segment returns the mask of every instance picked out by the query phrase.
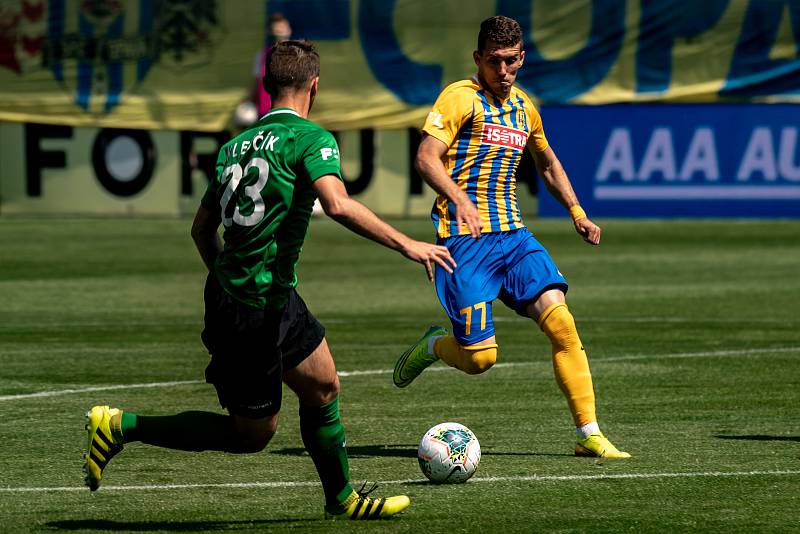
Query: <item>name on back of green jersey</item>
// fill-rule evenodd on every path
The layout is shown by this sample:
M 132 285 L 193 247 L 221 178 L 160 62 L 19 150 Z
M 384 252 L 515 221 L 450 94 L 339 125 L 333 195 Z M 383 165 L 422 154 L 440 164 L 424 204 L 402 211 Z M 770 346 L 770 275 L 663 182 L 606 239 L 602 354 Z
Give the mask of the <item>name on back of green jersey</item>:
M 274 145 L 280 138 L 280 137 L 273 135 L 271 131 L 265 135 L 263 130 L 257 133 L 251 140 L 247 139 L 241 141 L 241 146 L 238 142 L 228 147 L 228 158 L 242 158 L 251 148 L 254 150 L 265 150 L 274 151 Z

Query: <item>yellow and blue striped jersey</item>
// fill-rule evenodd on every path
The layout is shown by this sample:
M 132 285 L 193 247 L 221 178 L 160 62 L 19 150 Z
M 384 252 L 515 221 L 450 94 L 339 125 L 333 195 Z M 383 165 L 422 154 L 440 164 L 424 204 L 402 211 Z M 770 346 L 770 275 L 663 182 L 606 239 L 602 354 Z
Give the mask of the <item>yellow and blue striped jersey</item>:
M 541 152 L 549 147 L 544 135 L 541 118 L 528 96 L 520 89 L 513 86 L 509 96 L 504 102 L 481 86 L 475 78 L 454 82 L 442 91 L 427 119 L 422 131 L 447 144 L 448 149 L 443 161 L 446 171 L 476 206 L 482 220 L 482 233 L 502 232 L 524 227 L 517 202 L 515 173 L 529 137 L 533 136 L 534 150 Z M 432 209 L 432 217 L 438 236 L 442 238 L 470 233 L 467 227 L 457 228 L 455 217 L 455 206 L 445 197 L 439 194 Z

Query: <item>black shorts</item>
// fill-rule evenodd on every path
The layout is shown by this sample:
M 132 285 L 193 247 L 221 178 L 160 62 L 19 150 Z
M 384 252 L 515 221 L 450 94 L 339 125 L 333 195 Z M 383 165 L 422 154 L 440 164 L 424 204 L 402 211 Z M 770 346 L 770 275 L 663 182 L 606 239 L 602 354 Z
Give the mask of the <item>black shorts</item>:
M 324 328 L 311 313 L 295 289 L 289 292 L 287 304 L 283 310 L 263 310 L 251 307 L 235 299 L 222 288 L 213 273 L 208 276 L 204 293 L 205 307 L 204 328 L 201 337 L 211 356 L 211 360 L 205 371 L 206 381 L 215 386 L 221 406 L 233 414 L 255 418 L 267 417 L 278 413 L 281 405 L 283 373 L 294 368 L 311 354 L 325 338 Z

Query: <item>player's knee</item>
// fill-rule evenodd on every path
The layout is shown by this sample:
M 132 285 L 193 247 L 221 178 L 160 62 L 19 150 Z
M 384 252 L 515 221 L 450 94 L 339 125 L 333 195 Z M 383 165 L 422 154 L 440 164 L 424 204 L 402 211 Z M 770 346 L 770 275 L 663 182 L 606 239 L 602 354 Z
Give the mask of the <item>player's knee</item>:
M 236 452 L 245 453 L 256 453 L 264 450 L 276 432 L 278 423 L 278 417 L 277 414 L 273 416 L 261 419 L 246 419 L 241 417 L 237 417 L 234 424 L 236 445 Z
M 572 336 L 576 335 L 577 331 L 575 321 L 566 304 L 558 304 L 544 312 L 539 322 L 541 328 L 554 344 L 563 344 Z
M 328 404 L 338 397 L 340 390 L 340 385 L 338 375 L 334 373 L 331 376 L 317 379 L 307 385 L 303 390 L 297 393 L 301 403 L 313 406 Z
M 319 404 L 325 404 L 330 403 L 338 397 L 340 390 L 340 385 L 338 375 L 334 374 L 331 378 L 320 383 L 318 390 Z
M 469 353 L 469 357 L 465 361 L 465 367 L 463 370 L 469 374 L 480 374 L 486 371 L 496 363 L 497 359 L 497 346 L 488 346 L 486 347 L 473 347 L 463 349 Z

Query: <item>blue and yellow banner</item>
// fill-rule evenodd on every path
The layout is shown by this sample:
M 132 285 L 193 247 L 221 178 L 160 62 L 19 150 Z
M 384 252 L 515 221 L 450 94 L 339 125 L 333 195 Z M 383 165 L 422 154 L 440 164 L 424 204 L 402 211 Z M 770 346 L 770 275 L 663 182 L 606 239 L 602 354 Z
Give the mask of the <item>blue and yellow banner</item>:
M 693 217 L 792 217 L 800 217 L 800 106 L 788 104 L 687 104 L 655 105 L 644 104 L 639 106 L 617 105 L 589 106 L 547 106 L 541 111 L 548 137 L 570 176 L 575 192 L 588 213 L 595 217 Z M 543 194 L 539 196 L 539 215 L 546 217 L 564 217 L 566 211 L 551 195 Z
M 496 0 L 279 0 L 3 0 L 0 4 L 0 120 L 7 121 L 125 128 L 218 131 L 229 125 L 235 108 L 252 89 L 254 59 L 265 41 L 265 26 L 269 15 L 280 11 L 291 21 L 294 38 L 309 38 L 318 42 L 323 66 L 321 89 L 312 117 L 330 129 L 419 127 L 442 86 L 469 75 L 474 71 L 472 56 L 480 20 L 499 13 L 516 18 L 524 29 L 526 61 L 517 81 L 533 97 L 544 103 L 604 104 L 630 102 L 800 102 L 800 0 Z

